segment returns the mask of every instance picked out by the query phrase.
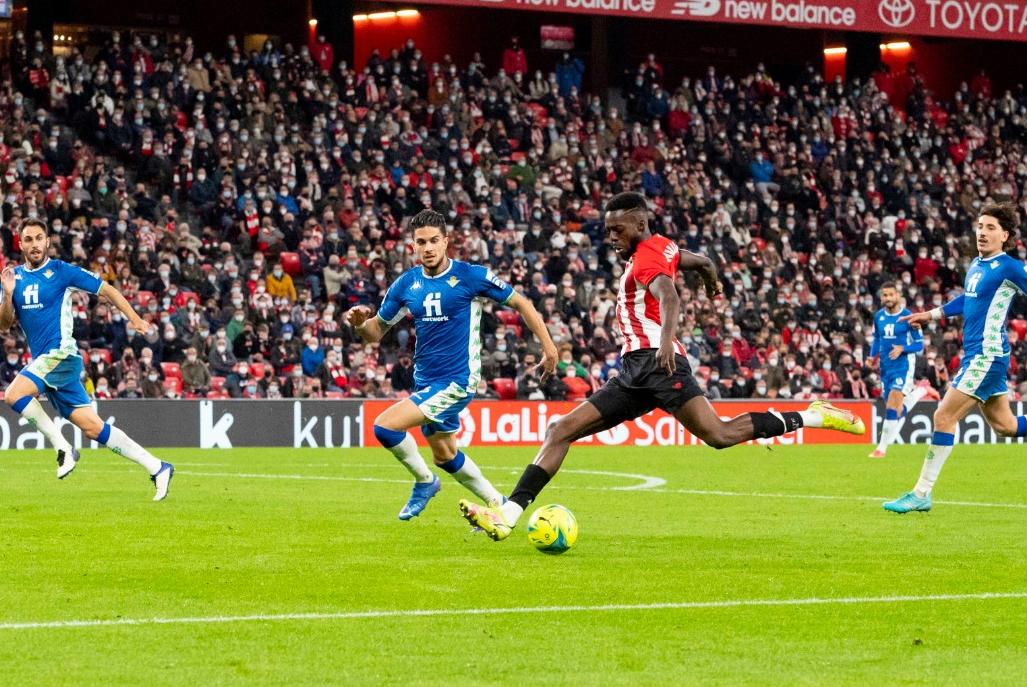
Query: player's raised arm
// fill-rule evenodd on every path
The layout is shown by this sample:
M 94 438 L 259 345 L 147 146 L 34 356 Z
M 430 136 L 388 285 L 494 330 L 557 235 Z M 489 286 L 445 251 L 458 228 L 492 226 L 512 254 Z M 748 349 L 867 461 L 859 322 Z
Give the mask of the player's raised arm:
M 676 369 L 675 352 L 674 344 L 679 321 L 680 301 L 675 284 L 671 278 L 666 275 L 658 275 L 648 286 L 649 291 L 657 298 L 659 305 L 661 328 L 660 344 L 656 357 L 657 366 L 667 371 L 668 375 L 673 375 Z
M 530 329 L 542 344 L 542 359 L 535 369 L 542 369 L 542 376 L 543 380 L 554 374 L 558 363 L 558 350 L 550 335 L 542 317 L 529 299 L 518 293 L 514 293 L 505 304 L 517 311 Z
M 907 322 L 911 325 L 917 327 L 921 326 L 933 320 L 952 317 L 962 314 L 964 305 L 965 297 L 961 294 L 940 307 L 927 311 L 917 313 L 913 313 L 899 318 L 899 322 Z
M 98 295 L 107 299 L 127 318 L 129 324 L 134 328 L 137 333 L 145 335 L 150 329 L 150 323 L 142 319 L 123 295 L 120 291 L 108 283 L 104 282 L 98 291 Z
M 376 343 L 380 341 L 387 331 L 387 327 L 383 326 L 383 321 L 379 316 L 375 316 L 370 307 L 361 305 L 352 308 L 346 312 L 345 317 L 347 321 L 354 329 L 364 342 L 371 343 Z
M 705 256 L 682 249 L 679 265 L 679 269 L 686 271 L 693 271 L 698 272 L 704 284 L 707 295 L 712 298 L 723 292 L 723 287 L 718 278 L 715 267 L 711 259 Z
M 0 331 L 6 332 L 13 326 L 15 319 L 15 315 L 13 307 L 13 295 L 16 282 L 14 270 L 13 266 L 6 266 L 0 276 L 2 280 L 3 296 L 2 303 L 0 303 Z

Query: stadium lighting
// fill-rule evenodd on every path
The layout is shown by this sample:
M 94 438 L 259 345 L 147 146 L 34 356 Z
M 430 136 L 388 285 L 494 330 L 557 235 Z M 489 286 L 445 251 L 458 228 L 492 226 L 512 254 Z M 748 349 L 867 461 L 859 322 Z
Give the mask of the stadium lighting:
M 832 56 L 847 55 L 847 47 L 831 47 L 823 49 L 823 54 L 826 56 Z
M 396 12 L 398 17 L 419 17 L 419 11 L 415 9 L 404 9 Z
M 377 20 L 392 19 L 396 17 L 397 13 L 394 11 L 389 11 L 385 12 L 381 12 L 369 14 L 367 16 L 371 21 Z
M 879 46 L 882 51 L 886 50 L 895 51 L 911 49 L 911 44 L 907 41 L 898 41 L 881 44 Z
M 308 21 L 308 25 L 312 28 L 316 28 L 318 24 L 318 19 L 314 18 L 312 18 Z

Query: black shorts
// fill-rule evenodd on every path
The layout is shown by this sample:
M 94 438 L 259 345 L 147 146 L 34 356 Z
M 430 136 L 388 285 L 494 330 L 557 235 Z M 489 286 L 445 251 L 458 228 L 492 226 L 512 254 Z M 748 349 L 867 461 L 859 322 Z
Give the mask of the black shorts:
M 645 349 L 630 352 L 623 357 L 619 376 L 610 379 L 602 388 L 587 399 L 599 412 L 607 426 L 611 427 L 643 415 L 657 408 L 672 414 L 688 401 L 703 394 L 694 377 L 687 359 L 679 355 L 675 355 L 676 367 L 674 374 L 670 375 L 656 364 L 656 349 Z

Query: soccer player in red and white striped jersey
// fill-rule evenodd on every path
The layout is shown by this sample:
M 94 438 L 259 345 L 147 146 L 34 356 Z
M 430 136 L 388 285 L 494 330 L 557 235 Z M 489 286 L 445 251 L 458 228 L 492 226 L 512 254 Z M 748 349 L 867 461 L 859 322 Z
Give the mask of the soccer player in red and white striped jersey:
M 644 195 L 628 192 L 613 197 L 606 207 L 605 222 L 609 239 L 625 266 L 615 314 L 624 339 L 620 374 L 568 414 L 550 426 L 544 442 L 534 462 L 526 468 L 508 500 L 500 506 L 490 508 L 465 500 L 459 503 L 466 519 L 497 541 L 506 538 L 525 509 L 559 469 L 573 441 L 600 432 L 660 408 L 674 416 L 685 428 L 714 448 L 725 448 L 754 439 L 779 436 L 804 426 L 828 428 L 855 434 L 866 432 L 862 420 L 848 412 L 817 400 L 802 412 L 750 412 L 723 422 L 704 396 L 693 375 L 677 334 L 681 304 L 674 281 L 679 269 L 698 271 L 711 298 L 722 290 L 710 259 L 681 249 L 670 239 L 652 233 L 648 226 L 648 208 Z

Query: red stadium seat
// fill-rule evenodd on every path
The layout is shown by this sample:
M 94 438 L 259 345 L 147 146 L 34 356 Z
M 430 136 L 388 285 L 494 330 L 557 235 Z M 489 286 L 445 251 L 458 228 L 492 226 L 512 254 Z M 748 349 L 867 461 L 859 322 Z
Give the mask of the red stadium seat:
M 568 391 L 566 400 L 571 401 L 579 401 L 586 398 L 591 388 L 587 381 L 579 377 L 566 377 L 562 380 Z
M 164 382 L 164 390 L 172 389 L 179 394 L 182 392 L 183 386 L 182 379 L 179 377 L 167 377 Z
M 211 389 L 208 393 L 206 398 L 216 400 L 231 398 L 229 394 L 225 389 L 215 390 Z
M 302 273 L 302 269 L 300 259 L 298 253 L 292 252 L 283 252 L 280 256 L 280 262 L 285 272 L 292 276 L 298 276 Z
M 154 292 L 141 290 L 136 293 L 136 298 L 140 308 L 146 308 L 155 298 Z
M 1022 341 L 1027 333 L 1027 320 L 1021 318 L 1017 318 L 1010 321 L 1010 328 L 1017 332 Z
M 179 363 L 171 362 L 162 362 L 161 365 L 163 373 L 166 379 L 177 378 L 181 383 L 182 377 L 181 367 Z
M 496 312 L 496 315 L 499 321 L 506 325 L 513 325 L 520 324 L 520 315 L 517 311 L 506 309 L 501 309 Z
M 249 363 L 249 368 L 251 372 L 251 376 L 256 379 L 260 379 L 263 378 L 265 371 L 265 364 L 261 362 Z
M 514 335 L 518 340 L 522 335 L 523 327 L 519 324 L 511 324 L 506 326 Z
M 210 382 L 210 389 L 212 392 L 217 391 L 223 391 L 226 379 L 227 378 L 220 376 L 212 376 Z
M 517 385 L 515 380 L 510 378 L 497 378 L 492 381 L 493 388 L 499 396 L 501 400 L 515 400 L 517 397 Z

